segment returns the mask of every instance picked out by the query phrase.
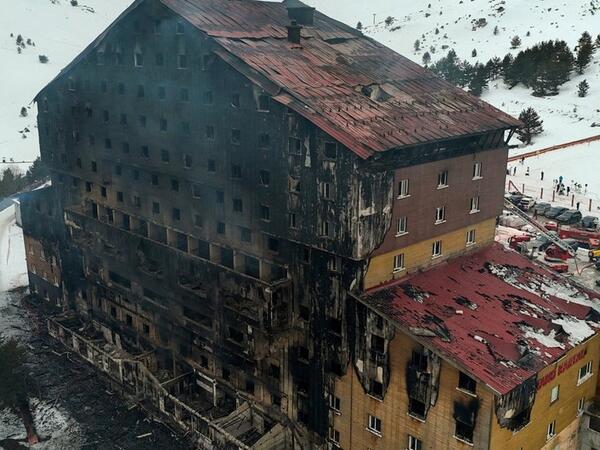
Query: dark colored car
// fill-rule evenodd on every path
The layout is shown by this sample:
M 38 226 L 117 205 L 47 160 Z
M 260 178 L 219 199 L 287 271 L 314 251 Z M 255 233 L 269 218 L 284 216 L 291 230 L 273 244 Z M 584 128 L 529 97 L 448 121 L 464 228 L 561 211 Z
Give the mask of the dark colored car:
M 592 230 L 596 230 L 598 227 L 599 220 L 597 217 L 591 216 L 584 216 L 581 221 L 581 223 L 582 227 L 588 229 Z
M 556 217 L 556 220 L 564 224 L 573 224 L 577 223 L 582 219 L 582 215 L 580 211 L 576 210 L 567 210 Z
M 524 195 L 516 193 L 512 194 L 511 193 L 508 197 L 508 200 L 515 205 L 518 206 Z
M 540 251 L 544 251 L 553 243 L 551 239 L 549 237 L 540 234 L 536 238 L 531 241 L 530 242 L 531 247 L 535 247 L 536 248 Z M 556 233 L 552 232 L 550 232 L 554 237 L 558 237 Z
M 552 207 L 550 203 L 549 203 L 541 202 L 543 203 L 538 203 L 533 207 L 533 211 L 535 212 L 539 215 L 543 215 Z
M 560 215 L 564 212 L 568 210 L 568 208 L 560 206 L 550 207 L 545 213 L 545 216 L 549 218 L 555 218 Z
M 570 239 L 563 239 L 562 242 L 572 249 L 575 253 L 580 246 L 580 244 L 578 240 L 572 239 L 568 238 Z

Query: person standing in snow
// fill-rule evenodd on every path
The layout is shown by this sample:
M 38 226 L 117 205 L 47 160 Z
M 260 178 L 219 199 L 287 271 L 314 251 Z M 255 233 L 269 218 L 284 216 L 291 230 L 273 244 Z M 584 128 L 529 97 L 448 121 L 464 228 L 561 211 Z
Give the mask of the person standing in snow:
M 570 194 L 571 187 L 569 186 L 567 186 L 566 190 L 567 196 Z
M 543 182 L 544 178 L 544 171 L 541 171 L 541 179 Z
M 576 204 L 576 208 L 578 212 L 580 208 L 580 203 L 579 200 Z
M 518 166 L 514 166 L 513 171 L 513 175 L 516 175 L 517 167 Z
M 563 180 L 563 176 L 561 176 L 563 175 L 559 176 L 559 184 L 562 184 Z
M 584 194 L 587 194 L 588 184 L 586 183 L 584 187 Z
M 530 174 L 530 169 L 531 168 L 527 167 L 526 174 L 524 175 L 529 176 Z

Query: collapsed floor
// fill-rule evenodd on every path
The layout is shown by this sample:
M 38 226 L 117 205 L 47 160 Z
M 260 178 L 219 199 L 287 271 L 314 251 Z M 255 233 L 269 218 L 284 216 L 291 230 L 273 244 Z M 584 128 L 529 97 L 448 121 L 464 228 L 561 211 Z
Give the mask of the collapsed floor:
M 21 292 L 0 293 L 0 329 L 5 335 L 17 337 L 27 347 L 30 359 L 30 370 L 37 383 L 33 404 L 39 432 L 44 441 L 32 448 L 39 450 L 66 448 L 75 450 L 112 449 L 187 449 L 193 447 L 173 433 L 165 426 L 146 417 L 137 406 L 117 400 L 117 396 L 108 389 L 105 379 L 93 368 L 71 354 L 60 344 L 49 338 L 43 313 L 35 308 L 28 308 L 21 300 L 25 293 Z M 26 436 L 23 427 L 17 417 L 5 410 L 0 412 L 0 449 L 29 448 L 21 440 Z

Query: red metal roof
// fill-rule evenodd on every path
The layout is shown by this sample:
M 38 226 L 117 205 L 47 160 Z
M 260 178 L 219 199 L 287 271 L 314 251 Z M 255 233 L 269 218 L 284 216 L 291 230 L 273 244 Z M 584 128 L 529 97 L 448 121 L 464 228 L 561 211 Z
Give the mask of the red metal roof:
M 288 42 L 286 26 L 290 23 L 285 6 L 281 3 L 244 0 L 159 0 L 167 7 L 213 38 L 225 51 L 216 53 L 255 82 L 265 85 L 275 98 L 311 121 L 363 158 L 391 149 L 518 126 L 519 122 L 501 111 L 442 80 L 423 68 L 355 30 L 316 11 L 314 26 L 303 26 L 301 47 Z M 383 93 L 374 99 L 364 92 L 374 88 Z
M 500 394 L 506 394 L 590 336 L 599 325 L 598 295 L 573 286 L 567 280 L 548 271 L 515 252 L 497 243 L 487 249 L 455 259 L 424 272 L 384 287 L 371 290 L 360 299 L 366 304 L 395 322 L 404 330 Z

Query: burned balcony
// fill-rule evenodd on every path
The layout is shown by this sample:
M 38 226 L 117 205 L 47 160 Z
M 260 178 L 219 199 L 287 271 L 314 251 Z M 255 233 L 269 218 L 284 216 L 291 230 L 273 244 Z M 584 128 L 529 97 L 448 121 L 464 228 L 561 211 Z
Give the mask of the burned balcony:
M 220 272 L 225 272 L 242 282 L 255 282 L 264 288 L 268 287 L 273 290 L 290 282 L 286 270 L 267 261 L 229 249 L 205 242 L 153 223 L 144 223 L 144 229 L 148 228 L 148 235 L 136 233 L 126 230 L 107 221 L 98 220 L 81 212 L 80 208 L 67 208 L 65 223 L 70 227 L 73 238 L 83 249 L 96 250 L 106 252 L 105 243 L 112 249 L 118 249 L 119 259 L 123 261 L 139 261 L 139 254 L 131 248 L 133 243 L 137 244 L 142 240 L 148 248 L 154 245 L 157 249 L 154 253 L 165 256 L 164 249 L 170 249 L 208 266 L 215 272 L 215 278 Z M 132 224 L 143 223 L 136 218 L 131 217 Z M 115 257 L 114 252 L 108 252 L 111 257 Z M 148 269 L 155 270 L 150 263 Z

